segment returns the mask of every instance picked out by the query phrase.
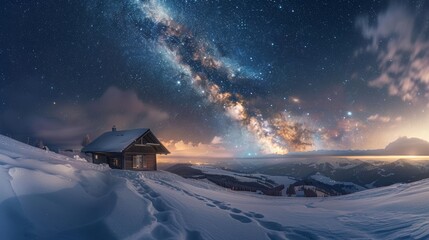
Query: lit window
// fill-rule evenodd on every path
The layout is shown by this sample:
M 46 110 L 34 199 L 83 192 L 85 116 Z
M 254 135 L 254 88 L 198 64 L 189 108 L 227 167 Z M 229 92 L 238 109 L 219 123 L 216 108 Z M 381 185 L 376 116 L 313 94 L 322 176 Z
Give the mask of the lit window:
M 117 167 L 119 167 L 120 163 L 119 164 L 119 159 L 117 158 L 113 158 L 112 161 L 112 166 Z
M 143 168 L 143 156 L 141 155 L 134 155 L 133 158 L 133 168 L 138 169 Z

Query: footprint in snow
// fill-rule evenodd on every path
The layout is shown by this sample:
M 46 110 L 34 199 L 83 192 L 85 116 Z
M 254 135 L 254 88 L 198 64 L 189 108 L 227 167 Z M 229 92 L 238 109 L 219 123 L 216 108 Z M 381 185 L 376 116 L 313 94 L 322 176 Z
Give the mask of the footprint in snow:
M 242 211 L 241 210 L 236 208 L 233 208 L 230 210 L 234 213 L 241 213 Z
M 283 232 L 287 238 L 286 239 L 303 239 L 308 240 L 315 239 L 319 239 L 319 236 L 318 236 L 307 229 L 301 229 L 293 227 L 288 227 L 276 222 L 268 221 L 257 220 L 258 224 L 264 228 L 275 231 L 279 232 Z M 281 239 L 285 239 L 277 234 L 271 233 L 273 234 L 267 234 L 268 237 L 273 240 Z
M 249 223 L 253 221 L 249 218 L 241 215 L 235 214 L 230 214 L 231 217 L 236 220 L 240 221 L 242 223 Z
M 196 231 L 186 230 L 186 240 L 203 240 L 203 238 L 200 232 L 198 231 Z
M 217 207 L 223 210 L 230 210 L 231 208 L 225 205 L 220 204 L 218 205 L 217 206 Z
M 159 222 L 168 222 L 171 218 L 172 215 L 171 212 L 167 211 L 161 211 L 163 212 L 159 212 L 155 214 L 154 215 L 158 223 Z
M 268 233 L 266 234 L 269 239 L 272 240 L 286 240 L 288 239 L 282 236 L 278 235 L 278 233 Z
M 258 220 L 258 223 L 263 227 L 270 230 L 279 231 L 284 231 L 285 229 L 285 227 L 279 223 L 275 222 L 267 221 Z
M 149 195 L 154 198 L 156 198 L 160 196 L 159 194 L 153 191 L 149 192 Z
M 250 213 L 244 213 L 245 215 L 249 217 L 257 218 L 261 219 L 259 218 L 264 218 L 264 215 L 258 213 L 252 212 L 248 212 Z
M 157 225 L 152 231 L 152 235 L 153 235 L 155 239 L 173 239 L 174 235 L 175 235 L 170 229 L 163 225 Z

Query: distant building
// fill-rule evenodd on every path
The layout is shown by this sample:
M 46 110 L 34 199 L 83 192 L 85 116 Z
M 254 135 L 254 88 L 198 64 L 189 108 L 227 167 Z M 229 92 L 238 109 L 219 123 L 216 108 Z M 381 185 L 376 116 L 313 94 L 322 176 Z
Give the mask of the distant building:
M 148 128 L 119 131 L 118 132 L 114 126 L 111 131 L 103 134 L 83 148 L 81 152 L 92 154 L 93 163 L 99 164 L 104 163 L 108 164 L 112 168 L 134 170 L 157 170 L 156 154 L 168 154 L 170 153 Z

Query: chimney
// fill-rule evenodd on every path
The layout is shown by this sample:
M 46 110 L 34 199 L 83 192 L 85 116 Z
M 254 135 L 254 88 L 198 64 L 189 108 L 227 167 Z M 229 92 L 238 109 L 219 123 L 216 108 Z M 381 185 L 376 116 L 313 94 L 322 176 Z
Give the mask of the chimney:
M 112 130 L 112 132 L 116 132 L 117 129 L 115 125 L 113 125 Z

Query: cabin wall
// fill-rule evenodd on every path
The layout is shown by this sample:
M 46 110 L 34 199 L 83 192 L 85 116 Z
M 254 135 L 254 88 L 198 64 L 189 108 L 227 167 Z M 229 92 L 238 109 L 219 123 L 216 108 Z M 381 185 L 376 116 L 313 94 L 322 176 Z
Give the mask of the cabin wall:
M 107 161 L 107 157 L 105 155 L 96 153 L 93 153 L 92 156 L 93 163 L 98 164 L 108 163 Z
M 92 155 L 93 163 L 98 164 L 104 164 L 102 163 L 108 164 L 110 168 L 115 169 L 123 169 L 123 158 L 122 154 L 114 153 L 93 153 Z
M 148 146 L 140 146 L 132 145 L 126 149 L 126 152 L 136 153 L 147 154 L 154 154 L 156 153 L 154 149 L 152 147 Z
M 125 165 L 125 169 L 132 170 L 137 170 L 141 171 L 148 170 L 157 170 L 156 158 L 156 154 L 146 154 L 139 152 L 128 152 L 124 154 Z M 140 163 L 137 162 L 140 157 L 138 156 L 142 156 L 141 157 L 142 162 Z
M 122 155 L 117 153 L 114 154 L 110 153 L 93 153 L 92 155 L 93 163 L 98 164 L 108 164 L 111 168 L 116 169 L 122 169 L 143 171 L 148 170 L 157 170 L 156 154 L 149 153 L 143 152 L 126 152 Z
M 148 169 L 153 170 L 157 170 L 156 155 L 157 154 L 146 154 L 145 156 L 144 154 L 144 159 L 146 160 L 148 165 Z
M 125 150 L 124 155 L 124 165 L 125 169 L 132 170 L 144 171 L 151 170 L 157 170 L 156 157 L 156 152 L 154 148 L 150 146 L 139 146 L 139 144 L 144 144 L 148 142 L 143 138 L 139 138 L 130 146 Z M 136 160 L 141 158 L 141 162 L 137 164 Z M 142 156 L 140 157 L 134 157 L 136 156 Z
M 160 143 L 153 134 L 149 132 L 149 133 L 135 140 L 132 145 L 127 148 L 126 151 L 136 152 L 153 153 L 169 153 L 167 149 L 165 149 L 165 147 L 160 145 Z M 142 145 L 146 145 L 147 146 L 142 146 Z
M 150 142 L 154 143 L 153 139 L 145 139 L 149 136 L 145 136 L 141 137 L 135 141 L 121 153 L 107 153 L 103 152 L 93 153 L 93 163 L 101 164 L 104 163 L 108 164 L 112 168 L 132 170 L 142 171 L 149 170 L 157 170 L 156 154 L 158 145 L 145 145 Z

